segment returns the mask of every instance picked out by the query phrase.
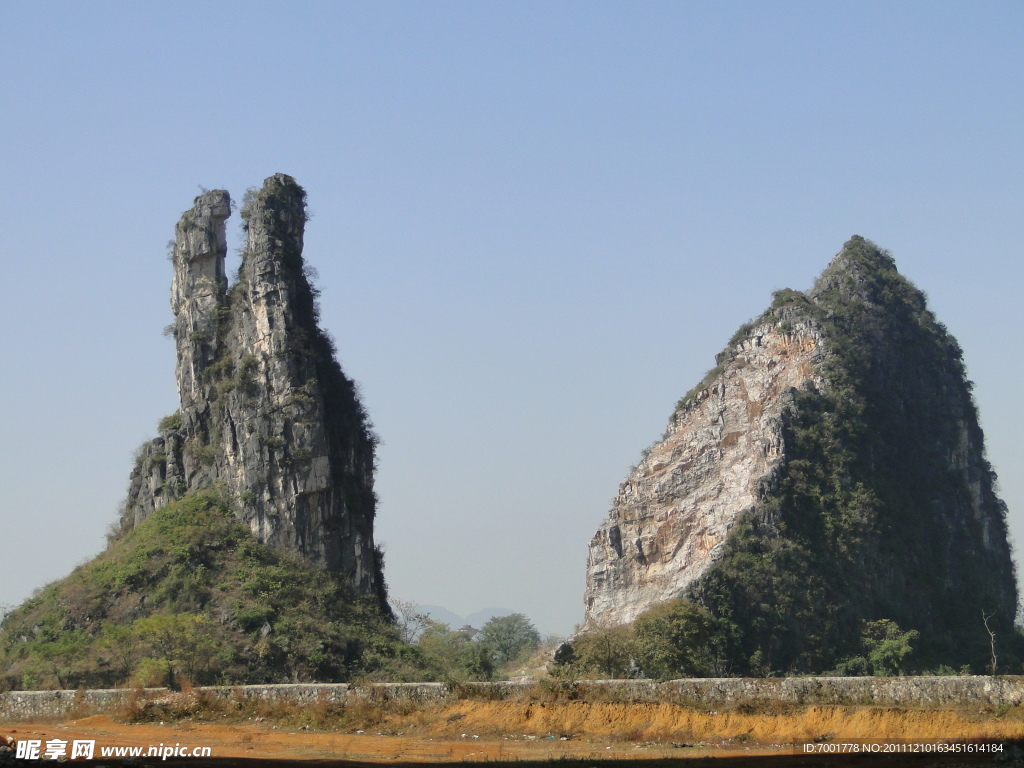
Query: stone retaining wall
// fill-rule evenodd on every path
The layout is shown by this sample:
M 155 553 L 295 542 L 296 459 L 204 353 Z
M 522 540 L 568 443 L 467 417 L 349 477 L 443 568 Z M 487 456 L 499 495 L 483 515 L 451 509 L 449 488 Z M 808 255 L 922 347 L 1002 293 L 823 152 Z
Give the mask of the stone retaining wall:
M 559 689 L 575 698 L 621 701 L 663 701 L 702 708 L 774 701 L 803 705 L 862 705 L 916 707 L 980 706 L 985 707 L 1013 706 L 1024 703 L 1024 677 L 920 677 L 873 678 L 807 677 L 756 679 L 731 678 L 715 679 L 687 679 L 658 683 L 647 680 L 516 682 L 468 683 L 453 687 L 443 683 L 400 683 L 353 686 L 346 684 L 292 684 L 197 688 L 219 698 L 235 697 L 311 704 L 321 700 L 339 704 L 359 698 L 411 700 L 424 703 L 453 698 L 509 699 L 537 686 Z M 0 722 L 84 715 L 115 711 L 133 696 L 155 701 L 178 695 L 160 687 L 146 690 L 18 691 L 0 694 Z

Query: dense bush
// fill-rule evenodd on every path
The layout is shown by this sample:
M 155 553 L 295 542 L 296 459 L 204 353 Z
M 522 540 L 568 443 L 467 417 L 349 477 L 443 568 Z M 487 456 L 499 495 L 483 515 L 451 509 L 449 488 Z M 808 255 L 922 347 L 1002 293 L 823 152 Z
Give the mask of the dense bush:
M 903 674 L 906 670 L 908 659 L 913 652 L 913 643 L 918 640 L 919 634 L 915 629 L 904 633 L 894 621 L 884 619 L 871 622 L 864 622 L 861 637 L 861 644 L 863 655 L 849 657 L 841 662 L 837 668 L 837 672 L 842 675 L 875 675 L 886 676 Z

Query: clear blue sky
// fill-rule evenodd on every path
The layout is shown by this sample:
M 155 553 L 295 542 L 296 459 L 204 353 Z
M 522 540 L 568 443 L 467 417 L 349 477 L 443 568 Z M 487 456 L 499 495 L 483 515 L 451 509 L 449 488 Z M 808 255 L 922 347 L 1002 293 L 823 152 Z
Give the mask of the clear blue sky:
M 126 490 L 132 452 L 177 405 L 172 344 L 160 331 L 171 320 L 165 243 L 201 185 L 240 194 L 274 172 L 288 172 L 307 188 L 312 212 L 305 255 L 320 273 L 324 319 L 381 435 L 377 539 L 385 542 L 392 595 L 467 613 L 492 605 L 528 613 L 543 631 L 567 633 L 581 617 L 586 548 L 629 467 L 661 432 L 676 400 L 696 382 L 739 324 L 764 309 L 774 288 L 806 288 L 848 237 L 858 233 L 889 249 L 963 346 L 1016 541 L 1024 541 L 1021 291 L 1024 280 L 1024 5 L 1018 2 L 811 2 L 53 3 L 7 1 L 0 4 L 0 261 L 0 425 L 0 515 L 4 527 L 0 603 L 16 603 L 100 550 Z

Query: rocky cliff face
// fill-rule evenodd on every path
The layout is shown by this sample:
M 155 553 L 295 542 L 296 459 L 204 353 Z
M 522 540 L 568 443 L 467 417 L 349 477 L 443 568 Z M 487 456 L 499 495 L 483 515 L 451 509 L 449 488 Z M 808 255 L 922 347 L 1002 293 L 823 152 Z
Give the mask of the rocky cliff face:
M 729 629 L 733 672 L 824 670 L 858 638 L 860 621 L 887 618 L 920 632 L 923 655 L 946 662 L 976 663 L 987 638 L 980 611 L 995 615 L 1003 631 L 1011 628 L 1016 606 L 1016 585 L 1005 526 L 1005 505 L 994 495 L 995 476 L 984 457 L 984 442 L 957 343 L 926 308 L 924 295 L 898 274 L 891 256 L 856 236 L 845 245 L 809 292 L 779 291 L 771 308 L 738 332 L 703 382 L 678 403 L 665 433 L 620 487 L 610 514 L 590 543 L 585 600 L 587 627 L 628 623 L 651 606 L 679 596 L 701 602 Z
M 173 255 L 174 275 L 172 289 L 180 410 L 160 423 L 160 436 L 143 446 L 132 474 L 122 525 L 128 529 L 186 492 L 218 484 L 236 499 L 236 513 L 262 543 L 298 554 L 343 576 L 354 591 L 376 594 L 383 605 L 385 599 L 379 554 L 372 539 L 374 514 L 373 471 L 375 441 L 353 383 L 341 370 L 333 355 L 333 344 L 317 325 L 316 293 L 306 278 L 302 256 L 306 193 L 286 174 L 268 177 L 260 191 L 248 194 L 241 211 L 248 239 L 236 283 L 229 289 L 225 273 L 225 222 L 232 210 L 228 192 L 215 190 L 199 196 L 177 224 Z
M 655 444 L 620 487 L 610 515 L 591 542 L 587 576 L 586 606 L 588 623 L 627 624 L 650 607 L 680 595 L 720 557 L 726 538 L 740 516 L 756 504 L 763 484 L 777 472 L 784 458 L 782 412 L 793 403 L 792 392 L 823 380 L 816 370 L 824 353 L 819 328 L 803 321 L 783 331 L 775 323 L 763 322 L 737 343 L 719 372 L 679 407 L 664 438 Z

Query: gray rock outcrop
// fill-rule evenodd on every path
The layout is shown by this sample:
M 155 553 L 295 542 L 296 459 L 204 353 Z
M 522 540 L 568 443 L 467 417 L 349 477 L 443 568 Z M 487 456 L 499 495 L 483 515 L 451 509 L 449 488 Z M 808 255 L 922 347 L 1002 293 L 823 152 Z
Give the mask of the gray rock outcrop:
M 122 528 L 130 528 L 187 491 L 218 485 L 235 498 L 237 513 L 261 542 L 304 557 L 344 576 L 353 590 L 385 599 L 380 557 L 373 540 L 375 501 L 373 486 L 375 439 L 353 382 L 345 376 L 334 357 L 333 343 L 318 326 L 317 294 L 307 279 L 302 258 L 306 192 L 288 175 L 275 174 L 256 192 L 247 193 L 241 210 L 247 241 L 236 283 L 229 288 L 225 272 L 225 222 L 232 212 L 228 192 L 220 190 L 202 193 L 177 224 L 173 255 L 172 305 L 177 356 L 176 373 L 181 409 L 160 423 L 160 435 L 139 451 L 122 517 Z

